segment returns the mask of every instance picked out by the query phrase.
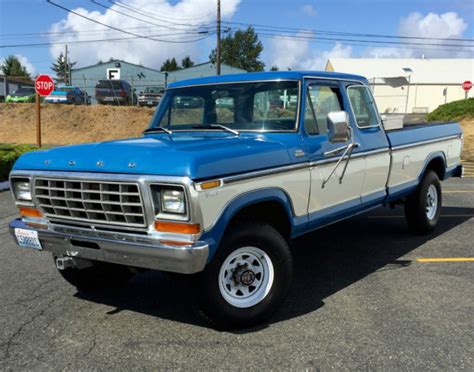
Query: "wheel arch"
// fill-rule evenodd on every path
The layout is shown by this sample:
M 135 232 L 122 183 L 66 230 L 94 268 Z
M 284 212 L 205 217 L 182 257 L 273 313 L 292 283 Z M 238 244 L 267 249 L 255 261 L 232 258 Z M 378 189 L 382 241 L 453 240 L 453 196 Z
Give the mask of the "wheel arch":
M 447 166 L 446 157 L 443 151 L 438 151 L 428 155 L 427 159 L 426 159 L 424 167 L 419 176 L 419 181 L 421 181 L 428 170 L 433 170 L 438 176 L 439 180 L 444 180 L 446 175 L 446 170 Z
M 245 219 L 248 216 L 255 217 L 267 221 L 279 231 L 286 239 L 290 239 L 294 224 L 294 212 L 290 196 L 284 190 L 277 188 L 268 188 L 253 191 L 242 194 L 234 198 L 224 209 L 220 214 L 213 226 L 205 231 L 201 240 L 207 241 L 210 247 L 209 254 L 209 260 L 212 258 L 222 238 L 226 232 L 236 221 Z

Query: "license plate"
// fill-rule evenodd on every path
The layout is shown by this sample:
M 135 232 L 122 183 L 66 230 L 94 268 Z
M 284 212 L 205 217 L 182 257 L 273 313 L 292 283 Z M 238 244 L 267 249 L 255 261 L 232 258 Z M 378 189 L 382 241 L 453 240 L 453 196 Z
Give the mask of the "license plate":
M 33 230 L 28 230 L 19 228 L 15 228 L 15 235 L 19 246 L 27 248 L 30 248 L 38 250 L 42 250 L 42 247 L 38 237 L 38 232 Z
M 151 101 L 147 101 L 148 106 L 149 105 L 152 105 L 154 103 Z

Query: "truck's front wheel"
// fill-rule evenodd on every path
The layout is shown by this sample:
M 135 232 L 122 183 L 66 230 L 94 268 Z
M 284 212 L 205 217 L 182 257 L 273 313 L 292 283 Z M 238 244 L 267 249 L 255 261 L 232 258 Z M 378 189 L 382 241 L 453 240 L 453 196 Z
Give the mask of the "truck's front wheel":
M 409 228 L 414 232 L 420 234 L 426 234 L 432 231 L 436 226 L 438 222 L 441 210 L 442 202 L 442 197 L 440 181 L 435 171 L 429 170 L 424 176 L 421 183 L 415 193 L 408 198 L 405 204 L 405 215 Z
M 219 327 L 226 328 L 249 326 L 267 320 L 285 299 L 290 286 L 292 275 L 292 259 L 287 242 L 272 226 L 259 222 L 236 224 L 223 240 L 215 256 L 201 276 L 201 303 L 204 314 Z
M 58 271 L 63 278 L 70 284 L 77 288 L 78 292 L 87 292 L 104 285 L 118 286 L 122 286 L 128 282 L 134 274 L 129 268 L 125 266 L 101 262 L 93 262 L 90 266 L 83 268 L 70 267 L 61 269 L 58 268 Z M 55 263 L 58 258 L 53 256 Z

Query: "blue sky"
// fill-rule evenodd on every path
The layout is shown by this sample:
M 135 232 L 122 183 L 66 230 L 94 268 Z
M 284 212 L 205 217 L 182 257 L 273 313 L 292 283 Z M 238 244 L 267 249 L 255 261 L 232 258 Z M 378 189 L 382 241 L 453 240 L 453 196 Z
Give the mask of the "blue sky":
M 305 0 L 222 0 L 225 17 L 228 21 L 309 29 L 362 33 L 417 36 L 474 38 L 474 1 L 464 0 L 321 0 L 315 1 Z M 94 29 L 99 26 L 74 16 L 68 16 L 66 12 L 49 4 L 44 0 L 0 0 L 0 45 L 70 39 L 85 40 L 90 36 L 83 36 L 80 31 Z M 332 42 L 324 43 L 287 39 L 261 37 L 265 47 L 263 58 L 268 67 L 276 63 L 281 68 L 321 68 L 327 58 L 332 56 L 353 57 L 382 56 L 399 57 L 417 57 L 423 50 L 406 50 L 409 48 L 367 47 Z M 70 45 L 72 59 L 80 65 L 88 65 L 100 59 L 110 57 L 127 58 L 150 67 L 158 67 L 166 57 L 190 55 L 197 62 L 205 61 L 216 40 L 213 36 L 196 44 L 166 44 L 153 41 L 142 41 L 82 45 Z M 122 2 L 143 9 L 161 15 L 172 14 L 173 18 L 200 16 L 210 13 L 210 9 L 214 9 L 215 0 L 146 0 L 122 0 Z M 0 49 L 0 59 L 10 54 L 19 54 L 33 73 L 41 72 L 48 73 L 54 57 L 62 47 L 21 47 Z M 100 13 L 86 13 L 90 16 L 102 17 L 106 10 L 86 0 L 54 0 L 58 3 L 73 9 L 83 8 L 89 12 L 95 11 Z M 109 12 L 107 20 L 120 27 L 137 27 L 137 22 Z M 51 32 L 55 23 L 54 32 L 68 31 L 68 34 L 38 37 L 11 35 L 21 33 Z M 457 54 L 436 50 L 431 57 L 472 57 L 472 54 Z M 187 12 L 175 10 L 174 6 L 186 6 Z M 99 0 L 104 4 L 111 5 L 105 0 Z M 114 36 L 127 36 L 116 32 Z M 210 15 L 206 20 L 211 21 L 214 17 Z M 93 38 L 100 37 L 98 32 Z

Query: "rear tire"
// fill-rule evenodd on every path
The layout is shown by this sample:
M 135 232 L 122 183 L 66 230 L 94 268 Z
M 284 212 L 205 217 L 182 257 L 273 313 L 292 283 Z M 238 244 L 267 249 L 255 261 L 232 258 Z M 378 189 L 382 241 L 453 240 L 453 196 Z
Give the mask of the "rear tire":
M 73 268 L 68 268 L 64 270 L 58 270 L 59 274 L 70 284 L 74 286 L 80 292 L 89 292 L 101 286 L 113 286 L 120 287 L 125 285 L 134 275 L 134 274 L 129 268 L 125 266 L 101 262 L 93 262 L 92 266 L 81 269 Z M 56 257 L 52 257 L 56 260 Z
M 263 222 L 247 222 L 241 225 L 235 224 L 224 238 L 211 262 L 207 266 L 203 273 L 199 274 L 201 315 L 219 328 L 226 329 L 251 326 L 269 319 L 285 300 L 289 290 L 292 278 L 292 257 L 286 240 L 271 226 Z
M 407 200 L 405 204 L 405 214 L 407 223 L 410 230 L 417 234 L 427 234 L 434 230 L 439 220 L 442 203 L 442 193 L 439 179 L 436 173 L 429 169 L 425 174 L 420 185 L 419 185 L 417 189 Z

